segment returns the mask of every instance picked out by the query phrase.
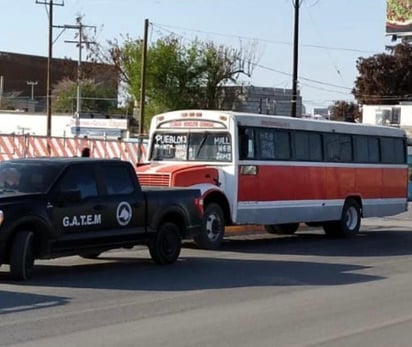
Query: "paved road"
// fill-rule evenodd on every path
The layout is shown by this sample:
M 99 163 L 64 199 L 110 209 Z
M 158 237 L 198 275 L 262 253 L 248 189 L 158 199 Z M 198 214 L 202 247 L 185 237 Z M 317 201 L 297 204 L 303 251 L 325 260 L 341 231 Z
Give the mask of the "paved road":
M 327 238 L 317 229 L 304 230 L 291 237 L 275 237 L 265 234 L 232 236 L 227 239 L 221 251 L 202 251 L 187 242 L 177 265 L 162 267 L 152 264 L 145 248 L 107 253 L 100 262 L 75 257 L 39 262 L 34 279 L 24 284 L 10 282 L 5 265 L 0 268 L 0 346 L 189 346 L 333 346 L 391 347 L 412 345 L 412 221 L 410 212 L 395 217 L 364 220 L 361 234 L 356 238 L 339 240 Z

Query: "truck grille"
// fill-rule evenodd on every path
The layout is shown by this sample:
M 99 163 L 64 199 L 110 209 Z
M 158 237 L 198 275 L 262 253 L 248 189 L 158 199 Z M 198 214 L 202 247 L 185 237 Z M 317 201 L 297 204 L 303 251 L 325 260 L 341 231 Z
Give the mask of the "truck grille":
M 163 186 L 168 187 L 170 184 L 170 175 L 166 174 L 149 174 L 139 173 L 138 175 L 139 181 L 142 186 Z

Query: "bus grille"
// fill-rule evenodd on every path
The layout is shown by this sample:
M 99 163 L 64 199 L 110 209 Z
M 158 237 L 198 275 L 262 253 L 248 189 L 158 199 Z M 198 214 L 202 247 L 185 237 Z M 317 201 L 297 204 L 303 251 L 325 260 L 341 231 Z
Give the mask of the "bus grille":
M 149 174 L 139 173 L 138 175 L 139 181 L 142 186 L 163 186 L 168 187 L 170 184 L 170 176 L 166 174 Z

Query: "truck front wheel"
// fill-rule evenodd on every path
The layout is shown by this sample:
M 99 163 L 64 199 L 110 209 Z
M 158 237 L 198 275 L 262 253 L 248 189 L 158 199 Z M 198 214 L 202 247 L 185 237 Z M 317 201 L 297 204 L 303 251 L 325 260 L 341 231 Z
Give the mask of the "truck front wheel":
M 181 238 L 179 228 L 175 223 L 169 222 L 165 222 L 160 225 L 158 229 L 157 233 L 153 240 L 149 241 L 149 251 L 153 261 L 160 265 L 170 264 L 175 262 L 178 258 L 180 254 L 181 248 Z
M 202 232 L 198 235 L 194 237 L 194 240 L 199 247 L 205 249 L 211 249 L 211 250 L 220 248 L 223 240 L 225 229 L 225 222 L 223 213 L 221 207 L 215 203 L 211 203 L 206 206 L 204 213 L 203 225 Z
M 34 233 L 30 231 L 20 231 L 15 236 L 11 247 L 10 260 L 10 272 L 13 279 L 18 280 L 26 280 L 30 278 L 32 274 L 34 265 Z

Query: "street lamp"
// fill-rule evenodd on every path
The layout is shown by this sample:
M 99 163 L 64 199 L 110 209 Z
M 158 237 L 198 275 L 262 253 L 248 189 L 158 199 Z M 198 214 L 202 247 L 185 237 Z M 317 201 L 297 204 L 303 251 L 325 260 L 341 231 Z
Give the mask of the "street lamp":
M 35 87 L 38 83 L 38 81 L 26 81 L 26 84 L 31 86 L 31 100 L 34 100 L 34 85 Z

